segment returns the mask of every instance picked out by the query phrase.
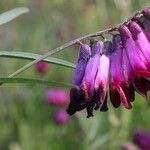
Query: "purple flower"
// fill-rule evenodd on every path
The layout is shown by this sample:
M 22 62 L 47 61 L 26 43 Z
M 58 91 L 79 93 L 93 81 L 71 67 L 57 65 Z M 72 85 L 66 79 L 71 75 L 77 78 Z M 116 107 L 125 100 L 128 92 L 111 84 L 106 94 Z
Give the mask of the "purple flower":
M 55 116 L 55 120 L 56 124 L 61 125 L 68 123 L 70 119 L 70 117 L 65 110 L 60 110 L 56 112 Z
M 142 29 L 136 22 L 132 21 L 129 25 L 129 30 L 130 30 L 135 41 L 138 47 L 141 51 L 146 59 L 148 63 L 148 64 L 147 66 L 149 70 L 150 66 L 150 44 L 147 38 L 142 30 Z
M 47 73 L 49 71 L 50 65 L 48 63 L 41 61 L 37 63 L 35 67 L 36 71 L 41 74 Z
M 122 69 L 124 77 L 124 83 L 123 87 L 124 91 L 126 94 L 127 99 L 129 99 L 129 101 L 133 102 L 135 98 L 135 94 L 134 90 L 135 90 L 133 86 L 132 81 L 134 74 L 134 72 L 129 61 L 127 54 L 125 49 L 123 47 L 122 58 Z
M 134 85 L 134 87 L 136 90 L 138 92 L 146 97 L 147 97 L 147 92 L 149 89 L 149 87 L 144 85 L 145 80 L 150 77 L 150 73 L 147 67 L 148 65 L 148 63 L 146 59 L 136 43 L 133 38 L 132 35 L 127 26 L 123 25 L 119 28 L 119 29 L 122 39 L 124 48 L 125 48 L 130 63 L 134 72 L 134 77 L 132 82 Z M 148 79 L 147 81 L 149 82 Z
M 106 51 L 105 53 L 100 56 L 99 64 L 98 69 L 95 80 L 95 89 L 96 97 L 98 100 L 96 108 L 97 110 L 100 106 L 102 111 L 104 110 L 106 111 L 108 109 L 107 106 L 103 108 L 102 109 L 103 103 L 104 105 L 107 98 L 107 93 L 109 74 L 110 61 L 108 52 L 107 51 L 111 49 L 112 43 L 110 42 L 105 42 L 104 45 L 105 45 L 104 47 L 104 51 Z
M 59 106 L 67 106 L 69 102 L 69 99 L 66 91 L 61 89 L 48 89 L 45 94 L 45 98 L 48 103 L 51 104 Z
M 80 86 L 81 83 L 84 75 L 86 66 L 91 54 L 91 48 L 87 45 L 82 45 L 80 49 L 80 53 L 77 66 L 75 70 L 74 76 L 73 79 L 73 84 L 76 85 Z
M 103 42 L 99 41 L 93 44 L 91 50 L 92 48 L 92 52 L 91 57 L 88 62 L 86 67 L 84 76 L 82 81 L 81 86 L 80 86 L 84 94 L 85 98 L 85 100 L 90 102 L 92 99 L 94 95 L 94 90 L 95 78 L 98 68 L 100 61 L 100 55 L 102 52 L 104 45 L 103 47 Z
M 109 84 L 110 92 L 110 99 L 114 107 L 119 107 L 121 102 L 122 102 L 125 107 L 125 108 L 130 109 L 132 106 L 128 97 L 126 93 L 127 90 L 128 92 L 128 83 L 127 83 L 126 83 L 123 72 L 122 63 L 122 57 L 123 50 L 121 38 L 119 35 L 117 35 L 113 37 L 114 51 L 111 55 L 110 58 L 110 86 Z M 126 90 L 126 91 L 124 90 L 125 88 Z M 125 85 L 127 84 L 127 86 Z
M 135 144 L 142 150 L 150 150 L 150 132 L 148 131 L 142 130 L 138 130 L 136 131 L 135 131 L 134 135 L 134 139 L 133 139 Z

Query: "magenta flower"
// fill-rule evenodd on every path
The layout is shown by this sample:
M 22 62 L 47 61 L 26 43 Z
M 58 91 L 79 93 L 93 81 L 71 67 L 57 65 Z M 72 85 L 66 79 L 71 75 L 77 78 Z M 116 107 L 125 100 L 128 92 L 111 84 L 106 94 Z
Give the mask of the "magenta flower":
M 134 101 L 135 97 L 134 87 L 133 86 L 132 81 L 134 74 L 134 72 L 129 61 L 127 54 L 125 49 L 123 47 L 122 58 L 122 69 L 124 77 L 124 84 L 123 88 L 126 94 L 127 99 L 128 99 L 132 102 Z
M 132 106 L 128 97 L 126 93 L 129 89 L 128 88 L 128 83 L 127 83 L 126 83 L 123 72 L 122 63 L 122 54 L 123 50 L 121 38 L 119 35 L 117 35 L 113 37 L 114 51 L 111 55 L 110 58 L 110 83 L 109 87 L 110 91 L 110 99 L 114 107 L 119 107 L 121 102 L 122 102 L 125 107 L 125 108 L 130 109 Z M 126 90 L 126 91 L 124 90 L 125 88 Z M 127 86 L 125 85 L 127 84 Z
M 70 117 L 65 110 L 60 110 L 56 112 L 55 116 L 55 120 L 56 124 L 60 125 L 67 124 L 69 122 L 70 118 Z
M 137 130 L 134 134 L 134 139 L 133 139 L 135 144 L 142 150 L 150 150 L 150 132 L 148 131 L 141 130 Z
M 84 76 L 86 66 L 91 54 L 91 48 L 87 45 L 82 45 L 80 49 L 80 53 L 77 66 L 75 70 L 74 76 L 73 79 L 73 84 L 76 85 L 80 86 L 81 83 Z
M 62 106 L 67 106 L 69 102 L 69 99 L 66 91 L 61 89 L 48 89 L 45 94 L 45 98 L 48 103 L 53 105 Z
M 85 98 L 85 100 L 90 102 L 92 99 L 94 95 L 94 90 L 95 78 L 98 68 L 100 61 L 100 55 L 102 52 L 104 45 L 103 47 L 103 42 L 99 41 L 100 42 L 95 42 L 92 46 L 92 52 L 91 57 L 88 62 L 86 67 L 84 76 L 82 81 L 81 86 L 80 86 L 84 94 Z
M 48 63 L 41 61 L 42 62 L 39 62 L 36 64 L 36 68 L 35 68 L 38 73 L 43 74 L 48 72 L 50 68 L 50 65 Z
M 146 80 L 146 78 L 150 78 L 150 73 L 147 67 L 148 65 L 148 63 L 146 59 L 136 43 L 132 37 L 132 35 L 128 28 L 126 26 L 122 25 L 119 29 L 122 38 L 123 44 L 123 45 L 127 53 L 128 58 L 134 72 L 134 76 L 135 75 L 133 79 L 134 89 L 135 87 L 136 91 L 143 95 L 147 97 L 147 92 L 149 89 L 149 87 L 144 84 L 143 80 Z
M 150 68 L 150 44 L 146 36 L 142 30 L 142 29 L 137 23 L 132 21 L 129 25 L 129 30 L 130 30 L 135 41 L 138 47 L 141 51 L 146 59 L 148 63 L 147 66 L 149 70 Z

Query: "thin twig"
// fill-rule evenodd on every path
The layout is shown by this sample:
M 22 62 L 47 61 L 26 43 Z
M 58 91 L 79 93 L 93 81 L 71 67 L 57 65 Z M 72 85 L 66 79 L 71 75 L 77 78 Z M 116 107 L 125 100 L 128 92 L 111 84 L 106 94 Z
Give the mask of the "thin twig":
M 103 36 L 103 34 L 109 34 L 114 31 L 118 29 L 120 26 L 120 25 L 124 24 L 128 24 L 132 19 L 136 17 L 140 14 L 141 14 L 143 10 L 141 10 L 137 12 L 134 14 L 135 15 L 127 19 L 128 20 L 114 27 L 106 29 L 107 30 L 100 31 L 86 35 L 82 37 L 80 37 L 71 41 L 68 42 L 61 46 L 50 51 L 39 58 L 27 64 L 19 69 L 15 72 L 8 76 L 10 78 L 16 76 L 22 72 L 26 70 L 32 66 L 33 65 L 40 61 L 41 61 L 46 58 L 52 55 L 53 54 L 58 52 L 73 45 L 77 43 L 80 43 L 80 41 L 85 40 L 87 40 L 91 38 L 99 36 Z

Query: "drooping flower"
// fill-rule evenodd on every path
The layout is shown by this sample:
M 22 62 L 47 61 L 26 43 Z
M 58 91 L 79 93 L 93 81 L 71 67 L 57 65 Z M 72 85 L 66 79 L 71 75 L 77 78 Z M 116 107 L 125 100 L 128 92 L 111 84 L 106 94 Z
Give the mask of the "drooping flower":
M 131 32 L 133 37 L 135 41 L 138 46 L 138 47 L 141 51 L 146 59 L 148 63 L 147 66 L 149 70 L 150 68 L 150 44 L 147 38 L 142 30 L 142 29 L 135 21 L 131 21 L 133 22 L 130 22 L 129 27 L 130 32 Z
M 55 119 L 54 117 L 56 124 L 61 125 L 68 123 L 70 119 L 70 117 L 65 110 L 58 110 L 55 115 Z
M 85 69 L 85 73 L 81 84 L 80 86 L 84 94 L 85 98 L 86 101 L 90 102 L 92 99 L 94 95 L 94 90 L 95 78 L 98 68 L 100 61 L 99 62 L 100 58 L 100 55 L 102 52 L 104 45 L 103 47 L 103 42 L 99 41 L 98 42 L 94 42 L 91 47 L 92 51 L 91 56 L 89 60 Z
M 48 103 L 53 105 L 60 106 L 67 106 L 69 102 L 69 99 L 66 91 L 61 89 L 48 89 L 45 94 L 45 98 Z
M 110 57 L 110 82 L 109 86 L 110 92 L 110 99 L 114 107 L 119 107 L 121 102 L 122 102 L 125 107 L 125 108 L 130 109 L 132 106 L 130 102 L 131 100 L 127 98 L 131 98 L 127 95 L 126 91 L 131 90 L 129 89 L 128 88 L 128 83 L 126 83 L 126 81 L 124 77 L 122 65 L 123 48 L 121 39 L 120 35 L 116 35 L 115 37 L 114 35 L 113 42 L 114 50 Z
M 35 67 L 36 71 L 41 74 L 47 73 L 49 71 L 50 67 L 50 65 L 48 63 L 41 61 L 37 63 Z
M 147 93 L 149 89 L 149 87 L 145 85 L 143 81 L 147 80 L 149 82 L 146 78 L 150 78 L 150 73 L 147 67 L 148 65 L 148 63 L 146 59 L 143 54 L 134 40 L 132 35 L 127 26 L 123 25 L 119 28 L 119 30 L 122 38 L 123 44 L 123 45 L 127 53 L 128 58 L 134 72 L 134 77 L 132 82 L 134 85 L 134 87 L 136 90 L 138 92 L 146 97 L 147 97 Z
M 136 145 L 142 150 L 150 150 L 150 132 L 149 131 L 141 130 L 136 130 L 134 134 L 133 140 Z
M 112 43 L 109 41 L 108 41 L 104 43 L 104 51 L 102 55 L 100 57 L 98 69 L 95 80 L 95 93 L 97 100 L 97 104 L 96 109 L 100 108 L 101 111 L 106 111 L 108 110 L 107 105 L 107 91 L 108 85 L 109 73 L 110 61 L 109 56 L 110 52 L 109 52 L 112 48 Z
M 79 86 L 80 86 L 81 83 L 85 73 L 85 70 L 86 66 L 91 54 L 91 50 L 90 46 L 86 45 L 81 45 L 79 57 L 77 66 L 75 70 L 75 72 L 73 78 L 73 84 Z
M 134 72 L 129 61 L 126 50 L 123 48 L 122 57 L 122 67 L 124 78 L 124 85 L 123 87 L 124 91 L 126 94 L 127 99 L 128 99 L 132 102 L 134 101 L 135 97 L 135 93 L 134 89 L 135 90 L 133 86 L 132 81 L 134 74 Z

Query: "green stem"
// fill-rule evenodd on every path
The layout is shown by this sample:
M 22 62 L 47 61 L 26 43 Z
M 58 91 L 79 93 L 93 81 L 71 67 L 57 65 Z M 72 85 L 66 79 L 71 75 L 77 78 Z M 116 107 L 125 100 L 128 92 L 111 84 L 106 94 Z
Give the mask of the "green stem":
M 109 34 L 113 31 L 114 31 L 120 27 L 120 25 L 124 24 L 128 24 L 126 23 L 130 22 L 130 20 L 136 17 L 138 17 L 138 15 L 142 13 L 143 10 L 141 10 L 137 12 L 136 11 L 135 15 L 134 15 L 128 19 L 126 19 L 128 20 L 124 22 L 115 26 L 116 27 L 109 28 L 102 31 L 100 31 L 86 35 L 78 38 L 69 42 L 68 42 L 61 46 L 50 51 L 39 58 L 27 64 L 19 69 L 15 72 L 9 75 L 8 77 L 10 78 L 16 76 L 22 72 L 26 70 L 31 67 L 31 66 L 44 59 L 62 50 L 71 46 L 75 44 L 80 44 L 81 39 L 82 40 L 91 39 L 93 37 L 102 36 L 104 34 Z

